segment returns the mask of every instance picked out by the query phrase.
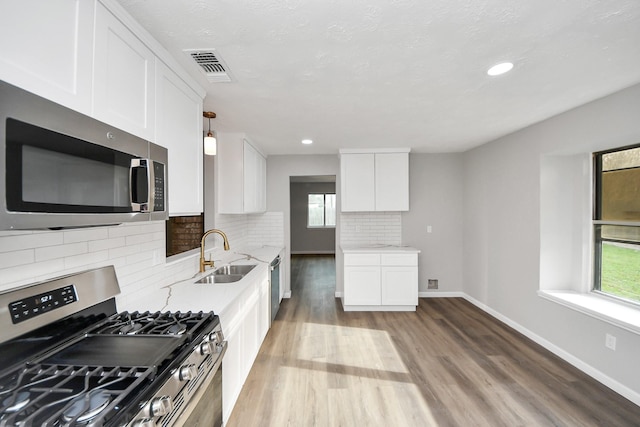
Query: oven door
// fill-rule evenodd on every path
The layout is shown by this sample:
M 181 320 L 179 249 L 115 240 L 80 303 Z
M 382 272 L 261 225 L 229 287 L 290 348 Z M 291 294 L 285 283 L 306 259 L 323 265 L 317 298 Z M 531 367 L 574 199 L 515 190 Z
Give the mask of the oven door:
M 187 403 L 179 417 L 173 420 L 168 426 L 204 426 L 221 427 L 223 423 L 222 388 L 222 361 L 228 344 L 225 340 L 222 345 L 222 350 L 213 367 L 197 390 L 189 398 Z

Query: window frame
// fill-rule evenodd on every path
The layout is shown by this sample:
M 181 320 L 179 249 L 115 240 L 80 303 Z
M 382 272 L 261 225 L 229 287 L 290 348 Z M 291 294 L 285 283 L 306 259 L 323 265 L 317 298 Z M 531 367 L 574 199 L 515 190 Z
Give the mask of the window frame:
M 603 182 L 603 156 L 607 154 L 640 148 L 640 144 L 635 144 L 596 152 L 592 153 L 593 169 L 593 196 L 592 223 L 592 239 L 591 237 L 593 251 L 592 268 L 593 279 L 591 285 L 591 292 L 604 297 L 638 308 L 640 308 L 640 300 L 633 300 L 602 290 L 602 271 L 603 267 L 602 262 L 603 255 L 602 246 L 603 241 L 607 241 L 623 243 L 631 243 L 640 246 L 639 242 L 629 240 L 608 238 L 602 238 L 602 226 L 619 226 L 640 228 L 640 218 L 636 221 L 624 220 L 602 220 Z
M 336 207 L 335 205 L 337 201 L 335 192 L 315 192 L 307 194 L 307 218 L 306 225 L 307 229 L 332 229 L 336 228 L 337 216 L 337 212 L 335 212 L 333 219 L 334 219 L 334 225 L 327 225 L 327 196 L 329 195 L 333 196 L 334 200 L 334 211 L 337 211 Z M 323 208 L 324 212 L 323 219 L 323 225 L 310 225 L 310 211 L 309 207 L 310 205 L 309 200 L 310 196 L 323 196 Z

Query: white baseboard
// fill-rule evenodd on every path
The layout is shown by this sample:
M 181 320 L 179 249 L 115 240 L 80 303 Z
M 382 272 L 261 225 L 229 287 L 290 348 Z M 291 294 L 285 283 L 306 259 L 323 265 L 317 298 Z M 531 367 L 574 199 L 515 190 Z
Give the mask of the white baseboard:
M 465 294 L 462 292 L 443 292 L 431 291 L 427 291 L 425 292 L 419 292 L 419 298 L 429 298 L 452 297 L 456 297 L 465 298 Z
M 291 298 L 291 291 L 286 291 L 283 296 L 283 298 L 287 298 L 287 299 Z
M 336 291 L 334 295 L 335 295 L 335 298 L 341 298 L 343 297 L 343 293 L 341 292 Z
M 483 303 L 464 293 L 460 293 L 462 297 L 498 320 L 506 324 L 572 365 L 614 391 L 636 404 L 640 406 L 640 393 L 635 391 L 613 379 L 595 368 L 538 335 L 520 325 L 509 318 L 492 309 Z

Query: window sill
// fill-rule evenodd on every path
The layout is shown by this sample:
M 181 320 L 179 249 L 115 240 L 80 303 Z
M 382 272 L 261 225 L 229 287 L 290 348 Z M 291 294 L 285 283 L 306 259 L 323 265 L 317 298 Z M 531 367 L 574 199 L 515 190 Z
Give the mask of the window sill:
M 608 298 L 589 293 L 588 294 L 571 291 L 538 291 L 538 295 L 544 298 L 580 312 L 604 321 L 634 333 L 640 334 L 640 309 L 629 305 L 608 299 Z

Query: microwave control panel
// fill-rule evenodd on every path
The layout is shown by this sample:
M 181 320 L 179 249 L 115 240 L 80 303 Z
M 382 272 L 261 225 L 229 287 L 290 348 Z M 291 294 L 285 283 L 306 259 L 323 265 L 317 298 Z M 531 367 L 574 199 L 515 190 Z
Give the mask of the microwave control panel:
M 160 212 L 165 210 L 165 165 L 161 163 L 153 161 L 154 174 L 155 182 L 153 183 L 154 189 L 154 202 L 153 211 L 160 211 Z

